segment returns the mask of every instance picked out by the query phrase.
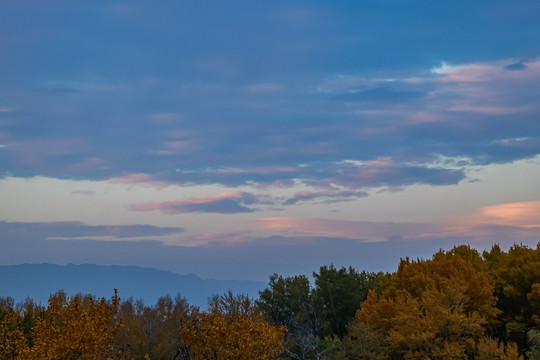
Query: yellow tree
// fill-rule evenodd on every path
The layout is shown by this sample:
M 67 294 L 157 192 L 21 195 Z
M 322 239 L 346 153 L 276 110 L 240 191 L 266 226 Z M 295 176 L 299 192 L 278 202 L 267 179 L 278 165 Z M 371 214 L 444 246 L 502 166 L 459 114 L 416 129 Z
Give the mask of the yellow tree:
M 120 326 L 120 322 L 114 322 L 113 317 L 120 302 L 115 289 L 115 294 L 109 302 L 105 298 L 97 299 L 89 295 L 85 296 L 79 295 L 69 298 L 62 291 L 50 296 L 48 308 L 41 313 L 33 330 L 32 345 L 25 337 L 23 331 L 9 324 L 13 323 L 14 319 L 21 316 L 14 310 L 5 318 L 2 327 L 2 342 L 0 346 L 0 358 L 18 360 L 26 359 L 45 360 L 53 359 L 58 360 L 69 360 L 73 359 L 88 360 L 98 360 L 102 358 Z
M 502 343 L 490 338 L 484 338 L 479 341 L 477 348 L 477 354 L 474 360 L 523 360 L 523 356 L 519 355 L 517 345 L 514 343 L 508 343 L 506 346 Z
M 394 276 L 392 284 L 379 298 L 374 293 L 370 294 L 357 313 L 354 322 L 349 328 L 364 336 L 367 330 L 376 332 L 378 341 L 365 343 L 372 346 L 367 351 L 374 354 L 393 354 L 395 358 L 414 359 L 465 359 L 476 352 L 476 344 L 484 335 L 484 325 L 499 312 L 494 306 L 495 300 L 487 277 L 459 256 L 448 258 L 439 252 L 431 261 L 416 261 L 403 260 Z M 354 345 L 353 332 L 346 342 Z M 373 343 L 378 347 L 382 344 L 384 348 L 374 348 Z
M 229 298 L 222 297 L 222 300 L 232 300 L 225 303 L 217 304 L 208 312 L 202 312 L 197 308 L 192 309 L 187 321 L 180 330 L 180 335 L 183 342 L 189 347 L 189 351 L 195 360 L 269 360 L 274 358 L 282 351 L 285 327 L 276 327 L 267 322 L 247 298 L 241 296 L 238 302 L 231 298 L 229 293 Z
M 21 318 L 22 318 L 20 312 L 14 309 L 7 309 L 1 314 L 0 335 L 0 359 L 5 360 L 22 360 L 31 358 L 27 341 L 22 330 L 17 326 Z

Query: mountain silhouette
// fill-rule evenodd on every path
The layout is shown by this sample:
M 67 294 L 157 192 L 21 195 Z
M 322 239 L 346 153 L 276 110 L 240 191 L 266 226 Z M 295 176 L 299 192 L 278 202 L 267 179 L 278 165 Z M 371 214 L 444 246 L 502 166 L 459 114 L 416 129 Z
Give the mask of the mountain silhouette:
M 44 263 L 45 264 L 26 264 L 6 266 L 0 266 L 0 296 L 10 296 L 17 302 L 24 301 L 28 296 L 36 302 L 46 305 L 49 295 L 59 290 L 63 290 L 69 295 L 80 293 L 109 298 L 113 295 L 114 289 L 118 289 L 119 296 L 123 299 L 131 298 L 141 299 L 148 305 L 153 305 L 159 297 L 167 295 L 175 296 L 179 294 L 187 299 L 190 305 L 195 305 L 205 309 L 209 297 L 216 294 L 222 294 L 230 290 L 234 293 L 243 293 L 252 298 L 258 298 L 258 292 L 266 287 L 266 282 L 251 281 L 202 279 L 193 274 L 183 275 L 151 268 L 145 268 L 133 266 L 105 266 L 90 264 L 77 265 L 71 264 L 63 266 Z

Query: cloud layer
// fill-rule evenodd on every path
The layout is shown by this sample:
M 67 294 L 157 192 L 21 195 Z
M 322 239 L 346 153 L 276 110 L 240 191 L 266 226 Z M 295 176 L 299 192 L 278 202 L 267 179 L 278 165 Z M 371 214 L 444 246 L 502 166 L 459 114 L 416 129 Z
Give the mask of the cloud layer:
M 170 201 L 156 201 L 139 204 L 134 204 L 130 206 L 130 210 L 137 211 L 160 211 L 166 214 L 173 214 L 199 212 L 227 214 L 253 212 L 254 210 L 246 206 L 258 202 L 253 195 L 245 192 L 226 192 L 215 195 L 202 198 L 192 198 L 185 201 L 174 200 Z
M 378 270 L 402 256 L 422 256 L 452 243 L 529 242 L 537 238 L 540 193 L 531 175 L 540 173 L 540 42 L 539 1 L 527 0 L 514 3 L 505 0 L 449 1 L 303 1 L 151 2 L 139 0 L 78 2 L 59 0 L 52 5 L 23 0 L 0 2 L 0 182 L 10 184 L 0 208 L 0 262 L 84 262 L 137 264 L 211 276 L 260 276 L 279 270 L 304 272 L 328 262 Z M 520 169 L 520 176 L 501 182 L 491 169 Z
M 540 52 L 530 44 L 539 26 L 525 15 L 534 11 L 509 10 L 506 2 L 435 4 L 431 10 L 398 6 L 384 7 L 376 4 L 272 3 L 257 8 L 245 1 L 205 10 L 179 3 L 159 8 L 136 1 L 124 6 L 99 4 L 26 9 L 23 2 L 2 5 L 3 15 L 18 20 L 27 12 L 39 14 L 51 22 L 40 20 L 17 27 L 3 21 L 2 33 L 6 35 L 3 78 L 0 88 L 1 176 L 41 176 L 78 179 L 122 179 L 163 184 L 267 184 L 297 180 L 308 183 L 331 182 L 351 188 L 387 186 L 396 187 L 419 183 L 438 185 L 455 184 L 465 178 L 464 168 L 433 169 L 425 159 L 441 156 L 470 158 L 473 163 L 500 163 L 530 157 L 540 153 L 539 108 L 534 94 L 540 91 L 540 63 L 533 55 L 521 56 L 522 51 Z M 496 22 L 513 23 L 511 41 L 506 32 L 482 33 Z M 462 24 L 457 27 L 451 14 L 458 14 L 476 25 L 473 32 Z M 342 166 L 347 159 L 366 163 L 362 167 Z M 474 45 L 479 42 L 493 51 L 487 55 Z M 42 49 L 52 49 L 50 56 L 37 56 Z M 365 13 L 378 20 L 376 24 L 365 20 Z M 88 25 L 99 22 L 105 26 L 99 30 Z M 99 54 L 108 54 L 97 57 L 93 44 L 100 44 Z M 68 24 L 64 18 L 86 19 Z M 452 37 L 440 38 L 442 29 Z M 368 165 L 385 159 L 385 165 Z M 122 29 L 131 29 L 128 37 Z

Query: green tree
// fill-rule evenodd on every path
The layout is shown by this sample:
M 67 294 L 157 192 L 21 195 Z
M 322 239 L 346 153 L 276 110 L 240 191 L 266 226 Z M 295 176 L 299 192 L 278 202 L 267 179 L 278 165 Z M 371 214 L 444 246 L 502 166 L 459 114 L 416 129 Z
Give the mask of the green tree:
M 355 313 L 360 307 L 360 303 L 366 299 L 368 291 L 376 288 L 377 280 L 376 274 L 368 273 L 364 271 L 359 273 L 353 267 L 336 269 L 333 265 L 320 267 L 319 273 L 312 273 L 315 280 L 315 287 L 313 291 L 314 301 L 318 317 L 323 320 L 323 326 L 321 334 L 323 337 L 334 334 L 341 338 L 345 335 L 347 325 L 354 317 Z
M 540 242 L 534 250 L 522 245 L 513 245 L 508 252 L 503 252 L 498 246 L 494 246 L 489 252 L 484 252 L 489 275 L 497 301 L 497 307 L 502 311 L 490 329 L 495 336 L 502 340 L 516 342 L 521 350 L 527 348 L 527 332 L 538 325 L 535 321 L 540 314 L 540 268 Z
M 532 329 L 527 333 L 527 337 L 528 349 L 526 353 L 528 359 L 531 360 L 540 360 L 540 332 L 536 329 Z

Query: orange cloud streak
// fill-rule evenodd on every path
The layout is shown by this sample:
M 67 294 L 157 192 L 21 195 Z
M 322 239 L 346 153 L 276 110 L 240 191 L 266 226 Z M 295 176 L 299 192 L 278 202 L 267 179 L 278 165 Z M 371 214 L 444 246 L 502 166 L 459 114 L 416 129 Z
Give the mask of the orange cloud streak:
M 530 202 L 521 202 L 501 204 L 483 207 L 478 209 L 473 213 L 462 218 L 461 221 L 471 224 L 490 224 L 521 227 L 529 228 L 536 227 L 540 227 L 540 201 L 532 201 Z

